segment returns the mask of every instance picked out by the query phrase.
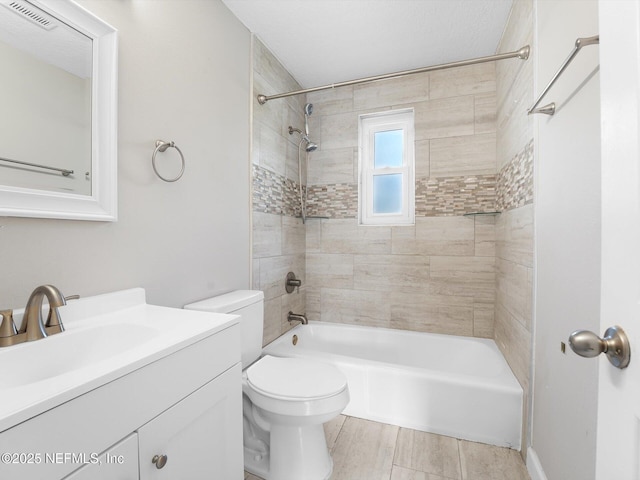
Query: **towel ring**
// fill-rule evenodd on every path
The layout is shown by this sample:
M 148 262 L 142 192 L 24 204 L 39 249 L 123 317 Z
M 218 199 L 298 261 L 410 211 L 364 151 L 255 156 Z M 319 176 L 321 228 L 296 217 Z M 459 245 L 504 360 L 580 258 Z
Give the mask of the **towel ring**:
M 185 167 L 185 161 L 183 153 L 181 151 L 173 141 L 165 142 L 161 140 L 157 140 L 155 149 L 152 156 L 152 166 L 154 171 L 158 177 L 162 180 L 166 182 L 174 182 L 180 179 L 184 173 Z M 175 148 L 178 152 L 180 156 L 181 160 L 181 169 L 179 173 L 176 177 L 172 179 L 168 179 L 162 176 L 158 171 L 156 167 L 156 156 L 158 152 L 164 152 L 170 147 Z

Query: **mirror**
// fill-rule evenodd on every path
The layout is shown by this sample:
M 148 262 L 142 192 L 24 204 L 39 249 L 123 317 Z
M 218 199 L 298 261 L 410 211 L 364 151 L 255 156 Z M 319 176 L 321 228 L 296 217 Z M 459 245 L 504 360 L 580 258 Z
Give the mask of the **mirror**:
M 4 71 L 0 78 L 0 101 L 5 113 L 0 119 L 0 215 L 111 221 L 116 220 L 117 212 L 116 174 L 117 170 L 116 115 L 117 53 L 117 31 L 70 0 L 0 0 L 0 60 Z

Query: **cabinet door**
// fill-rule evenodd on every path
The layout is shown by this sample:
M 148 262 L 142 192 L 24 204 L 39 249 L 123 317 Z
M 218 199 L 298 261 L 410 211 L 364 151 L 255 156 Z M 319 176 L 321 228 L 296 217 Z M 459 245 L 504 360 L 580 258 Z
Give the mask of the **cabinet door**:
M 142 427 L 138 431 L 141 480 L 183 479 L 194 480 L 243 480 L 243 474 L 241 364 L 237 364 Z
M 98 463 L 89 464 L 64 478 L 64 480 L 138 480 L 138 445 L 137 436 L 135 433 L 130 435 L 103 454 L 97 459 Z

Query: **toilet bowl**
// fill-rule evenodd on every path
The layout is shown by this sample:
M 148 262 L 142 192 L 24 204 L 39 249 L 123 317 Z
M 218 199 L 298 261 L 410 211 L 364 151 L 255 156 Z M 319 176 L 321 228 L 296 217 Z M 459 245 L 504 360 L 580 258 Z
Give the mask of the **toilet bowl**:
M 346 378 L 342 372 L 330 364 L 306 359 L 284 358 L 266 355 L 261 357 L 263 320 L 263 294 L 259 291 L 237 291 L 185 306 L 189 309 L 236 314 L 240 315 L 242 352 L 243 428 L 245 470 L 268 480 L 327 480 L 331 476 L 333 465 L 326 443 L 323 424 L 338 416 L 349 402 L 349 392 Z

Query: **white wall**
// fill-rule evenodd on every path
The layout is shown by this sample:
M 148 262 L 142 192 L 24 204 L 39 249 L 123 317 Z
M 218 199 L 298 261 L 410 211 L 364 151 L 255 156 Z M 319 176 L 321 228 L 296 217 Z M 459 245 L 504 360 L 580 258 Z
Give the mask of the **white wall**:
M 177 306 L 214 294 L 250 286 L 249 104 L 250 98 L 250 34 L 219 0 L 162 1 L 158 0 L 79 0 L 80 4 L 119 30 L 119 97 L 118 134 L 119 176 L 118 180 L 119 220 L 115 223 L 9 218 L 0 218 L 0 263 L 2 267 L 0 307 L 23 307 L 31 290 L 39 284 L 52 283 L 66 294 L 89 295 L 137 286 L 146 287 L 149 303 Z M 176 183 L 165 183 L 155 176 L 151 167 L 151 157 L 156 139 L 174 140 L 184 153 L 187 165 L 184 177 Z M 179 162 L 174 152 L 168 150 L 164 159 Z
M 588 480 L 594 478 L 597 393 L 597 361 L 578 357 L 567 347 L 567 354 L 561 353 L 560 346 L 575 329 L 599 330 L 600 266 L 600 131 L 598 46 L 589 46 L 582 50 L 542 103 L 557 102 L 557 113 L 552 117 L 536 115 L 536 182 L 535 233 L 536 244 L 535 357 L 532 446 L 549 480 Z M 540 92 L 568 55 L 578 37 L 592 36 L 598 33 L 598 9 L 596 1 L 540 1 L 536 1 L 536 54 L 535 91 Z

